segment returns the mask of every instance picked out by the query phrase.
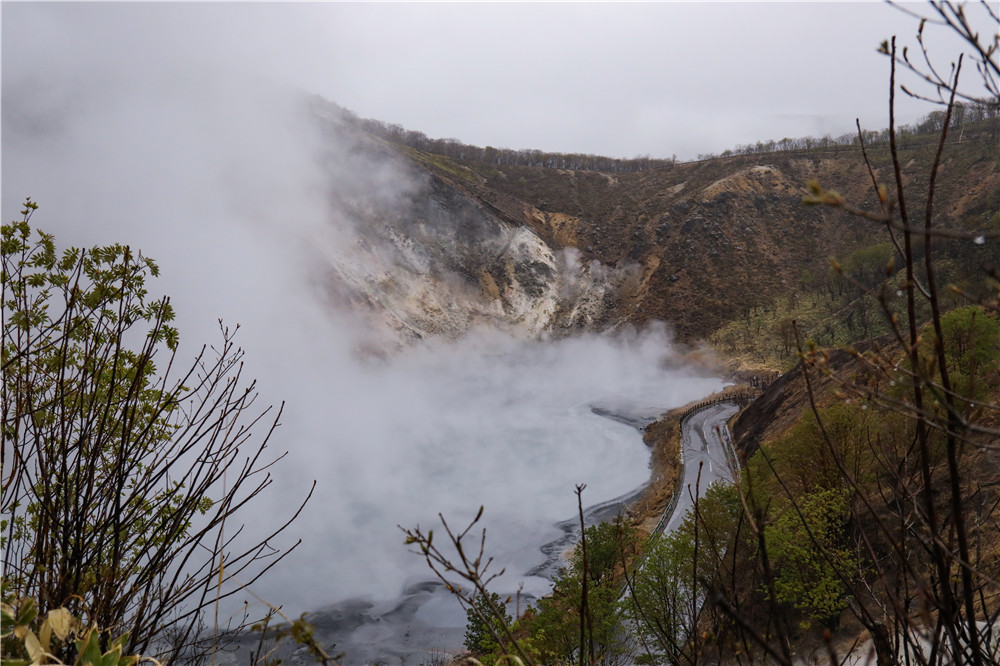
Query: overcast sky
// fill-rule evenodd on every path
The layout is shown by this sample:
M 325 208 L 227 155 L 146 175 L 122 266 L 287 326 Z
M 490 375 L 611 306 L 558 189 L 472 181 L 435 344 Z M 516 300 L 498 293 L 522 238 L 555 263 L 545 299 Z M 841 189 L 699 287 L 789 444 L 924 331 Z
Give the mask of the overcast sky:
M 294 4 L 91 4 L 3 3 L 3 73 L 5 97 L 27 77 L 73 76 L 81 84 L 126 72 L 155 75 L 164 61 L 180 72 L 210 69 L 256 75 L 317 93 L 363 116 L 400 124 L 438 138 L 453 137 L 470 144 L 624 156 L 691 157 L 761 140 L 852 131 L 856 116 L 871 129 L 886 126 L 887 59 L 875 52 L 880 41 L 894 34 L 912 45 L 918 22 L 881 2 L 714 3 L 320 3 Z M 904 122 L 925 114 L 928 108 L 907 103 L 900 113 Z M 955 56 L 953 45 L 940 45 L 930 33 L 931 43 L 946 62 Z

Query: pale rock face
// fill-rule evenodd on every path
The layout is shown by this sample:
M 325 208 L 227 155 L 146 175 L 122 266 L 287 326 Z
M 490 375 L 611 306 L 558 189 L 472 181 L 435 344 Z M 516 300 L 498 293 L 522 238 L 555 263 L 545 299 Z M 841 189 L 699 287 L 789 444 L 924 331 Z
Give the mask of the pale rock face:
M 499 304 L 502 320 L 523 329 L 532 336 L 538 336 L 552 324 L 559 309 L 558 288 L 559 270 L 552 251 L 540 238 L 527 228 L 522 227 L 515 230 L 507 249 L 502 256 L 503 264 L 510 279 L 510 284 L 506 286 Z
M 560 252 L 558 256 L 542 239 L 526 227 L 514 227 L 473 208 L 473 214 L 482 215 L 488 223 L 473 225 L 476 231 L 470 235 L 468 225 L 447 215 L 431 224 L 385 224 L 357 239 L 348 249 L 326 257 L 330 289 L 360 312 L 369 329 L 370 341 L 385 349 L 398 348 L 416 339 L 438 336 L 453 339 L 482 324 L 535 338 L 545 336 L 552 330 L 567 327 L 590 327 L 603 314 L 605 299 L 617 289 L 617 274 L 595 263 L 582 265 L 573 252 Z
M 330 143 L 330 234 L 334 241 L 314 248 L 323 287 L 337 304 L 350 306 L 364 322 L 364 347 L 385 354 L 425 337 L 459 338 L 474 327 L 488 326 L 532 338 L 544 337 L 566 328 L 592 327 L 602 319 L 608 304 L 627 282 L 627 272 L 581 261 L 574 248 L 555 251 L 527 226 L 510 222 L 442 178 L 430 174 L 392 148 L 329 118 L 324 118 Z

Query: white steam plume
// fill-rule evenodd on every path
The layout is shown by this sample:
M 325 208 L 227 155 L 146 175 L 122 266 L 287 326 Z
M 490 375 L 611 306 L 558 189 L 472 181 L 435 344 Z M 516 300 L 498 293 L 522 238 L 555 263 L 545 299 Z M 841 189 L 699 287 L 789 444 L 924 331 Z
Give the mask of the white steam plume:
M 176 19 L 161 6 L 5 5 L 3 9 L 3 218 L 13 220 L 26 194 L 41 204 L 34 220 L 64 247 L 126 242 L 159 260 L 163 275 L 150 290 L 172 296 L 183 340 L 182 356 L 217 338 L 216 318 L 243 325 L 238 341 L 247 349 L 248 373 L 258 377 L 264 402 L 288 402 L 274 446 L 291 454 L 276 470 L 278 491 L 243 518 L 261 531 L 289 514 L 313 477 L 320 482 L 315 498 L 291 531 L 306 543 L 259 588 L 260 594 L 297 612 L 355 594 L 394 595 L 409 578 L 425 575 L 424 565 L 404 548 L 396 524 L 432 526 L 439 510 L 459 524 L 483 505 L 499 564 L 520 575 L 542 559 L 535 547 L 552 532 L 552 523 L 574 515 L 573 484 L 584 482 L 594 503 L 627 492 L 648 478 L 648 454 L 634 430 L 589 413 L 590 403 L 646 403 L 665 409 L 717 389 L 719 381 L 662 365 L 671 356 L 669 337 L 662 331 L 613 337 L 589 335 L 549 343 L 523 342 L 489 331 L 476 331 L 457 344 L 429 343 L 381 363 L 361 362 L 352 354 L 363 332 L 348 312 L 330 312 L 315 283 L 317 248 L 350 253 L 352 220 L 338 218 L 328 199 L 331 148 L 303 116 L 299 92 L 240 69 L 237 54 L 198 47 L 211 42 L 211 29 Z M 348 173 L 373 179 L 370 195 L 399 202 L 410 185 L 383 164 L 352 165 Z

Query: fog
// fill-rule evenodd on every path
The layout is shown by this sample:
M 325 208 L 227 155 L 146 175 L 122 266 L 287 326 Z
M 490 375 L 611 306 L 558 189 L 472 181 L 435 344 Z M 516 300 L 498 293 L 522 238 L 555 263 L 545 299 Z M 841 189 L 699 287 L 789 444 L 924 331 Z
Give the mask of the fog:
M 915 54 L 918 21 L 884 2 L 703 2 L 635 3 L 368 3 L 4 3 L 4 71 L 32 72 L 39 88 L 46 88 L 49 109 L 80 104 L 78 93 L 109 82 L 108 72 L 132 68 L 145 83 L 159 85 L 163 61 L 182 74 L 212 67 L 251 71 L 325 96 L 364 116 L 400 124 L 438 138 L 453 137 L 472 145 L 609 155 L 695 158 L 699 153 L 720 152 L 740 144 L 797 136 L 853 133 L 856 117 L 870 130 L 887 126 L 888 60 L 875 52 L 880 42 L 894 35 Z M 931 23 L 923 33 L 938 71 L 946 72 L 961 48 L 953 37 Z M 929 112 L 928 106 L 899 95 L 896 120 L 908 123 Z M 970 3 L 966 12 L 976 30 L 987 36 L 995 29 L 978 3 Z M 899 81 L 933 96 L 932 92 L 901 72 Z M 918 12 L 930 11 L 925 4 L 900 3 Z
M 300 565 L 284 567 L 273 589 L 303 588 L 297 598 L 320 603 L 344 594 L 396 595 L 404 581 L 430 574 L 418 557 L 406 552 L 396 526 L 436 528 L 439 510 L 456 526 L 464 525 L 483 504 L 490 553 L 515 576 L 506 581 L 512 591 L 523 581 L 528 592 L 539 593 L 545 585 L 522 575 L 544 561 L 538 546 L 561 535 L 552 525 L 575 515 L 574 483 L 588 483 L 585 498 L 593 503 L 619 496 L 648 480 L 648 452 L 634 429 L 590 413 L 590 405 L 634 401 L 662 407 L 676 406 L 721 386 L 718 380 L 688 377 L 681 371 L 664 371 L 657 362 L 668 352 L 664 336 L 652 333 L 622 340 L 590 336 L 549 343 L 531 343 L 483 334 L 454 345 L 419 348 L 383 367 L 349 374 L 327 381 L 316 375 L 310 395 L 298 401 L 286 420 L 309 424 L 311 446 L 292 455 L 298 475 L 319 471 L 323 484 L 303 523 L 309 542 L 291 557 Z M 319 589 L 302 580 L 305 570 L 323 584 Z
M 386 358 L 359 358 L 355 350 L 370 334 L 351 312 L 331 309 L 321 280 L 325 260 L 350 253 L 356 221 L 330 203 L 330 190 L 349 175 L 373 197 L 402 202 L 411 185 L 388 165 L 348 163 L 304 115 L 302 91 L 234 66 L 230 57 L 191 66 L 182 49 L 143 49 L 127 34 L 112 48 L 90 48 L 86 29 L 72 30 L 41 12 L 32 28 L 46 33 L 45 41 L 12 32 L 5 6 L 3 78 L 3 220 L 14 220 L 25 195 L 40 203 L 33 225 L 56 235 L 58 246 L 127 243 L 157 260 L 162 272 L 149 291 L 171 296 L 182 337 L 181 359 L 191 359 L 202 344 L 219 341 L 217 320 L 242 327 L 237 340 L 247 352 L 247 374 L 258 378 L 262 404 L 286 404 L 271 451 L 290 453 L 274 470 L 275 486 L 242 516 L 250 532 L 261 532 L 292 512 L 314 478 L 318 483 L 314 497 L 283 543 L 302 537 L 303 545 L 254 590 L 295 613 L 353 595 L 391 597 L 407 582 L 429 575 L 424 564 L 405 548 L 397 525 L 434 527 L 438 511 L 459 525 L 484 505 L 491 553 L 512 572 L 504 584 L 541 593 L 547 584 L 525 574 L 543 558 L 536 547 L 559 534 L 552 525 L 575 514 L 574 484 L 587 483 L 586 499 L 593 504 L 630 491 L 648 480 L 648 452 L 635 429 L 590 413 L 593 404 L 654 413 L 708 394 L 722 383 L 683 366 L 665 327 L 537 342 L 499 331 L 477 330 L 458 342 L 428 341 Z M 75 57 L 56 57 L 45 49 L 53 38 L 79 48 Z

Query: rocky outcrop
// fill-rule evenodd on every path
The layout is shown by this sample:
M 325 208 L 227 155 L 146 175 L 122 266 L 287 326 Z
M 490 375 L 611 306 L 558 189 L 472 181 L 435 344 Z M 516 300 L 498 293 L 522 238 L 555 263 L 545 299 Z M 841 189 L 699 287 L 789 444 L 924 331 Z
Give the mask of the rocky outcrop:
M 575 248 L 550 244 L 518 217 L 532 215 L 558 235 L 565 218 L 515 204 L 513 214 L 477 198 L 447 176 L 428 170 L 391 148 L 347 125 L 327 119 L 326 132 L 331 145 L 329 186 L 332 209 L 330 225 L 341 238 L 327 252 L 318 253 L 324 288 L 332 300 L 353 307 L 368 324 L 367 344 L 382 352 L 418 339 L 434 336 L 454 338 L 481 324 L 539 338 L 566 329 L 600 327 L 635 271 L 604 266 L 596 259 L 585 260 Z
M 869 172 L 856 146 L 735 156 L 617 174 L 479 161 L 424 152 L 369 135 L 355 122 L 343 122 L 329 109 L 323 120 L 340 153 L 333 163 L 353 165 L 338 176 L 336 201 L 351 203 L 349 215 L 362 241 L 360 257 L 333 262 L 341 285 L 399 338 L 430 335 L 456 336 L 479 323 L 511 327 L 534 337 L 576 327 L 603 329 L 623 323 L 669 322 L 679 340 L 690 343 L 706 338 L 720 327 L 804 292 L 822 292 L 830 282 L 830 260 L 886 240 L 882 226 L 831 208 L 803 206 L 808 181 L 816 180 L 862 208 L 878 208 Z M 977 230 L 994 219 L 1000 202 L 1000 171 L 987 143 L 967 140 L 948 144 L 936 187 L 935 212 L 942 225 Z M 903 142 L 900 151 L 912 204 L 925 196 L 933 146 L 917 140 Z M 957 266 L 997 262 L 998 243 L 949 249 Z M 869 156 L 883 181 L 893 171 L 886 146 L 871 146 Z M 392 173 L 393 188 L 386 188 L 386 173 Z

